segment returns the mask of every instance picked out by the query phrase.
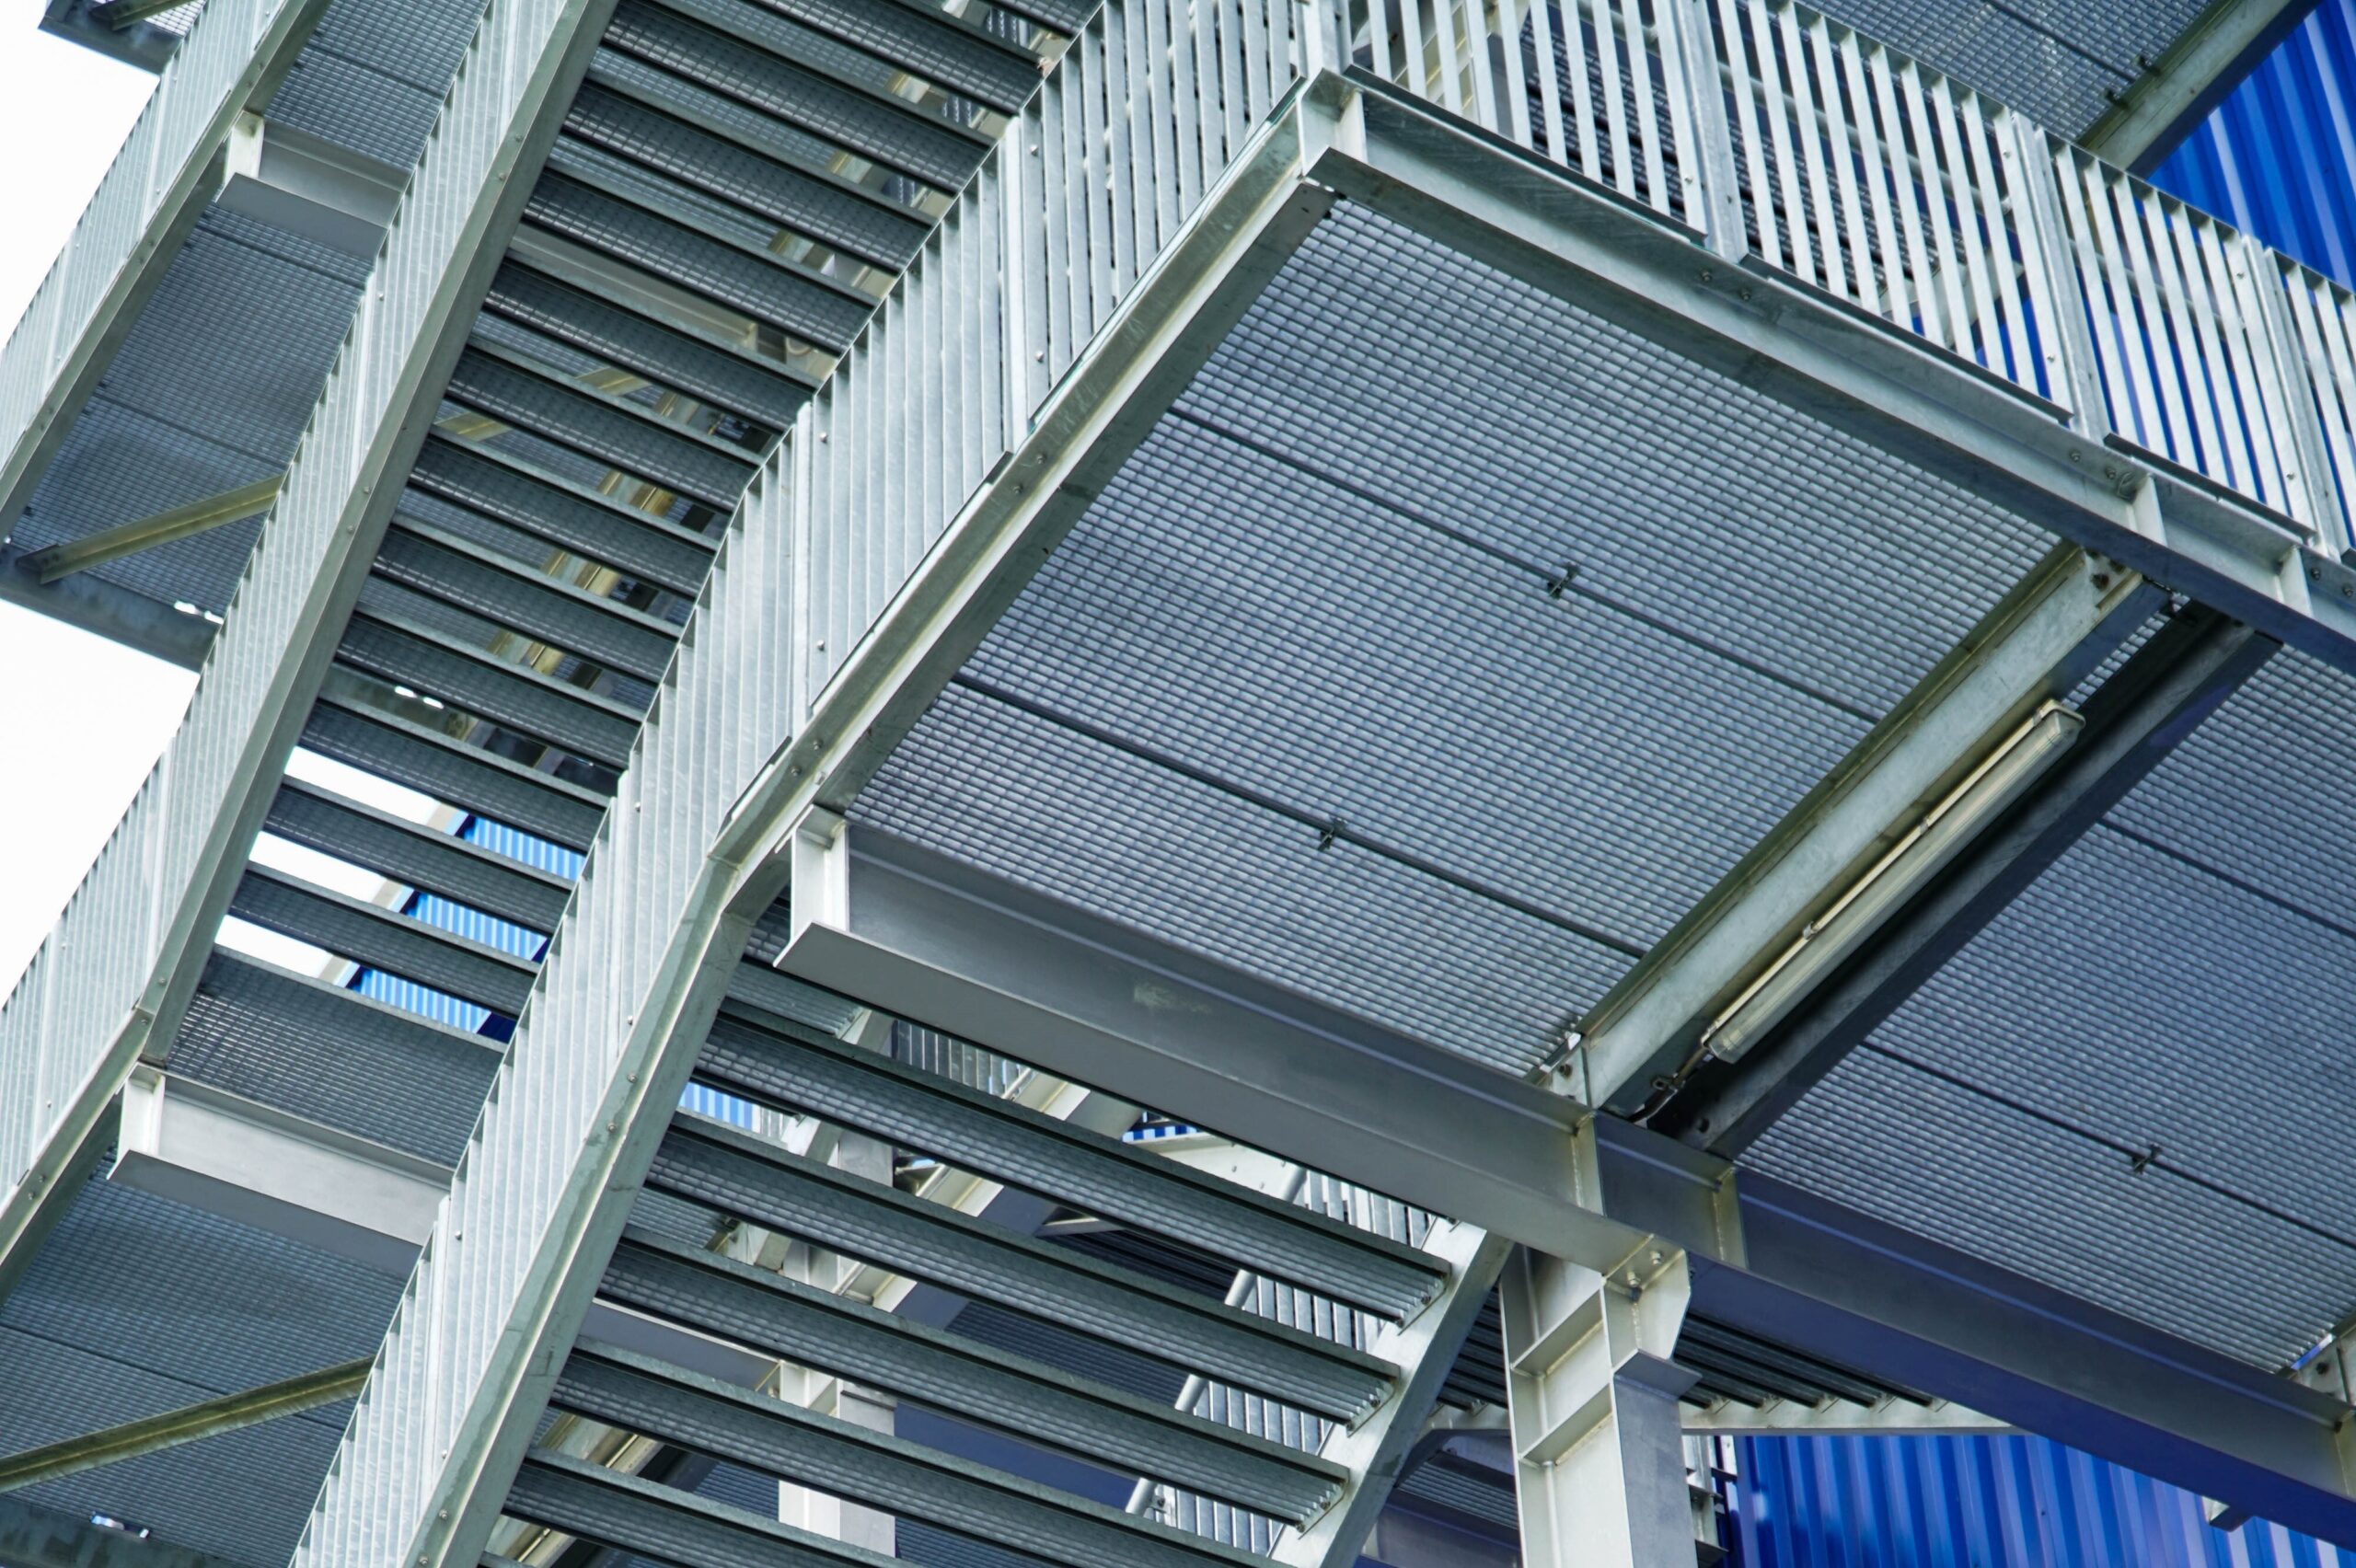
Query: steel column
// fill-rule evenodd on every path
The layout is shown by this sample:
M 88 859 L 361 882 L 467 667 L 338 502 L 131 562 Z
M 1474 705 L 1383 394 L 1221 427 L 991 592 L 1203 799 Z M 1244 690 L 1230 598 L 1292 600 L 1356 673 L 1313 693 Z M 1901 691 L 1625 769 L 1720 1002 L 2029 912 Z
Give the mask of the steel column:
M 1687 1260 L 1674 1249 L 1661 1249 L 1612 1275 L 1523 1250 L 1516 1253 L 1502 1284 L 1510 1425 L 1516 1462 L 1523 1562 L 1531 1568 L 1665 1568 L 1694 1557 L 1692 1514 L 1687 1496 L 1680 1399 L 1693 1377 L 1669 1361 L 1691 1294 Z

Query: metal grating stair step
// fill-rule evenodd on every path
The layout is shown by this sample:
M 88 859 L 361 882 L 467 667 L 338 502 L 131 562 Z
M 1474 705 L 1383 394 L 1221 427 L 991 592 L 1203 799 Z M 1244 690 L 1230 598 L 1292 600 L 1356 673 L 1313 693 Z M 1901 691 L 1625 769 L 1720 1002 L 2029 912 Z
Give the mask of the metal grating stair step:
M 720 408 L 760 426 L 772 439 L 790 423 L 811 389 L 807 382 L 725 347 L 709 336 L 695 336 L 589 294 L 510 257 L 496 274 L 484 301 L 486 313 L 531 329 Z
M 838 1171 L 700 1117 L 681 1114 L 656 1152 L 648 1185 L 971 1297 L 981 1298 L 1118 1343 L 1145 1348 L 1175 1365 L 1241 1385 L 1338 1420 L 1356 1421 L 1386 1397 L 1396 1370 L 1356 1350 L 1078 1255 L 1071 1251 Z
M 642 1356 L 618 1352 L 576 1349 L 560 1377 L 551 1402 L 576 1414 L 806 1485 L 826 1493 L 1070 1568 L 1116 1562 L 1140 1568 L 1242 1568 L 1262 1560 L 1196 1536 L 1027 1482 L 1006 1473 L 937 1456 L 926 1448 Z
M 455 646 L 423 629 L 364 608 L 352 622 L 337 652 L 338 661 L 493 721 L 585 759 L 618 770 L 624 766 L 637 730 L 637 716 L 618 703 L 495 656 Z
M 844 41 L 892 65 L 923 76 L 943 88 L 983 101 L 1004 114 L 1017 111 L 1040 82 L 1036 63 L 1006 41 L 953 25 L 937 12 L 933 17 L 866 0 L 770 0 L 770 7 L 807 27 Z
M 552 931 L 572 889 L 567 880 L 493 853 L 446 833 L 411 823 L 295 778 L 283 780 L 264 822 L 266 832 L 363 867 L 387 878 L 543 933 Z
M 398 517 L 388 531 L 372 570 L 380 577 L 510 627 L 522 635 L 650 682 L 660 679 L 676 646 L 677 628 L 637 610 L 501 557 L 429 525 Z
M 507 352 L 476 339 L 464 352 L 445 393 L 450 402 L 528 432 L 581 455 L 655 481 L 720 511 L 731 510 L 755 468 L 755 455 L 711 440 L 623 399 L 608 398 L 527 365 Z
M 839 352 L 849 344 L 871 311 L 872 303 L 851 297 L 741 240 L 718 236 L 654 206 L 644 190 L 627 190 L 608 174 L 560 145 L 525 205 L 525 221 L 567 240 L 762 321 L 788 334 Z
M 853 1300 L 644 1232 L 632 1231 L 618 1249 L 599 1290 L 606 1297 L 790 1361 L 871 1385 L 1096 1463 L 1111 1464 L 1296 1523 L 1316 1515 L 1337 1494 L 1346 1474 L 1317 1457 Z
M 851 204 L 840 192 L 734 143 L 655 111 L 593 83 L 583 87 L 565 123 L 566 134 L 765 221 L 832 248 L 820 226 L 840 228 L 840 209 Z M 850 253 L 874 261 L 864 247 Z
M 513 1018 L 521 1008 L 538 968 L 536 963 L 369 903 L 314 886 L 264 866 L 248 866 L 231 900 L 229 913 L 241 919 Z
M 958 190 L 983 149 L 976 142 L 951 127 L 888 108 L 855 89 L 840 86 L 784 56 L 754 31 L 758 19 L 745 20 L 748 7 L 723 0 L 678 0 L 676 5 L 658 5 L 653 0 L 622 0 L 605 36 L 606 43 L 739 100 L 794 127 L 947 191 Z
M 506 1511 L 512 1516 L 669 1568 L 888 1568 L 893 1560 L 824 1539 L 762 1516 L 544 1450 L 528 1456 L 507 1494 Z
M 847 179 L 828 165 L 840 150 L 783 125 L 769 115 L 629 55 L 602 49 L 592 63 L 587 81 L 611 94 L 726 141 L 796 177 L 803 187 L 791 194 L 799 228 L 839 250 L 897 270 L 912 259 L 929 227 L 927 218 L 885 193 Z
M 697 593 L 712 559 L 712 542 L 700 535 L 488 447 L 464 444 L 438 434 L 429 438 L 410 478 L 411 488 L 542 538 L 558 547 L 609 564 L 627 574 L 686 596 Z
M 300 741 L 305 748 L 579 852 L 586 849 L 604 813 L 604 798 L 588 790 L 380 710 L 330 689 L 313 709 Z
M 1396 1320 L 1407 1318 L 1438 1296 L 1448 1271 L 1428 1255 L 1091 1132 L 807 1032 L 756 1028 L 740 1016 L 716 1021 L 696 1070 L 699 1079 L 749 1098 L 808 1113 L 1061 1202 L 1096 1217 L 1124 1222 L 1199 1247 Z

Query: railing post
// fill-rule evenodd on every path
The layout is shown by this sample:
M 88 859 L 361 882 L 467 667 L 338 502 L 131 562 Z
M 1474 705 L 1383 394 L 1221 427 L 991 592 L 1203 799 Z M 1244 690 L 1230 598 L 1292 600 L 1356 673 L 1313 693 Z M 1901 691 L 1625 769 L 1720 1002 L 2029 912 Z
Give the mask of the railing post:
M 2015 194 L 2015 213 L 2038 323 L 2038 338 L 2052 398 L 2069 408 L 2071 427 L 2098 444 L 2108 432 L 2108 419 L 2077 268 L 2073 265 L 2059 198 L 2054 147 L 2047 133 L 2008 110 L 2003 116 L 2002 154 L 2009 188 Z
M 1672 62 L 1685 102 L 1702 190 L 1700 202 L 1688 202 L 1689 217 L 1704 231 L 1712 252 L 1729 262 L 1739 262 L 1748 251 L 1741 190 L 1712 18 L 1711 0 L 1662 0 L 1657 15 L 1668 34 L 1661 41 L 1664 59 Z
M 1341 71 L 1346 63 L 1344 19 L 1335 14 L 1349 0 L 1291 0 L 1298 13 L 1297 26 L 1301 53 L 1301 74 L 1305 79 L 1323 71 Z
M 2269 247 L 2245 233 L 2233 236 L 2231 266 L 2245 271 L 2258 309 L 2250 345 L 2259 360 L 2258 374 L 2271 376 L 2290 425 L 2289 437 L 2294 464 L 2285 464 L 2284 480 L 2303 495 L 2309 514 L 2301 519 L 2314 525 L 2319 540 L 2335 558 L 2351 544 L 2330 463 L 2304 349 L 2296 333 L 2284 295 L 2283 259 Z

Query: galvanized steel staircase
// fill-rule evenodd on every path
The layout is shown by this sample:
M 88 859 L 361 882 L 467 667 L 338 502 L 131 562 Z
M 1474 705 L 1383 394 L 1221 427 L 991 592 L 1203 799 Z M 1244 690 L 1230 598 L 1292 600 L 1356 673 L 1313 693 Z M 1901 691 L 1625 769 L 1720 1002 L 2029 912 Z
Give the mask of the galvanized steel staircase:
M 523 1002 L 629 747 L 711 561 L 716 534 L 762 456 L 843 351 L 1089 7 L 1080 0 L 1031 0 L 948 11 L 918 0 L 625 0 L 615 12 L 476 319 L 300 737 L 304 749 L 454 809 L 421 824 L 295 776 L 278 783 L 263 831 L 386 879 L 391 908 L 260 862 L 244 870 L 229 914 L 397 982 L 387 989 L 435 1029 L 502 1034 Z M 232 1030 L 329 1052 L 345 1035 L 383 1031 L 382 1015 L 223 948 L 209 961 L 179 1037 L 214 1049 Z M 448 828 L 478 821 L 516 831 L 463 836 Z
M 616 1250 L 598 1290 L 606 1302 L 1105 1470 L 1169 1485 L 1298 1530 L 1333 1507 L 1355 1478 L 1332 1460 L 994 1344 L 954 1321 L 946 1329 L 699 1247 L 643 1224 L 648 1202 L 683 1199 L 706 1215 L 715 1239 L 752 1228 L 1276 1401 L 1310 1418 L 1308 1432 L 1357 1425 L 1394 1395 L 1401 1371 L 1352 1343 L 1352 1310 L 1397 1323 L 1429 1309 L 1454 1283 L 1446 1262 L 1423 1251 L 741 1003 L 726 1004 L 695 1068 L 699 1085 L 1017 1189 L 1070 1211 L 1312 1291 L 1326 1302 L 1327 1334 L 1279 1322 L 1116 1262 L 837 1169 L 787 1145 L 681 1111 L 653 1163 L 639 1218 Z M 629 1351 L 587 1341 L 573 1347 L 552 1400 L 560 1411 L 710 1460 L 726 1460 L 876 1510 L 1053 1563 L 1238 1564 L 1268 1559 L 1169 1525 Z M 858 1551 L 657 1482 L 615 1473 L 545 1446 L 528 1457 L 506 1501 L 508 1519 L 686 1568 L 745 1562 L 820 1563 L 869 1561 Z

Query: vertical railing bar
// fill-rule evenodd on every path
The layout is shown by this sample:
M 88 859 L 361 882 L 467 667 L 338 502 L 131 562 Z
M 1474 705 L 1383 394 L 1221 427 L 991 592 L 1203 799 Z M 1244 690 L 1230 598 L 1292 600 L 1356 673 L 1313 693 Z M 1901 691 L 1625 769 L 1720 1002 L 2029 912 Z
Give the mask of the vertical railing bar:
M 2262 411 L 2251 402 L 2259 393 L 2242 333 L 2227 310 L 2233 281 L 2221 266 L 2212 287 L 2205 250 L 2213 236 L 2201 232 L 2189 209 L 2176 207 L 2171 212 L 2156 202 L 2151 204 L 2154 243 L 2165 232 L 2173 244 L 2206 374 L 2204 386 L 2193 388 L 2197 430 L 2219 455 L 2220 467 L 2211 470 L 2213 477 L 2255 495 L 2273 467 L 2269 442 L 2256 421 Z M 2238 422 L 2241 439 L 2234 439 Z
M 1173 28 L 1184 28 L 1183 36 L 1173 29 L 1170 40 L 1175 167 L 1179 194 L 1178 223 L 1191 215 L 1206 190 L 1201 155 L 1201 86 L 1197 71 L 1200 32 L 1182 17 L 1190 17 L 1193 0 L 1156 0 L 1168 6 Z
M 1461 0 L 1466 19 L 1466 51 L 1469 56 L 1477 122 L 1503 136 L 1512 136 L 1510 126 L 1498 100 L 1489 15 L 1490 0 Z
M 1978 326 L 1980 351 L 1975 352 L 1969 333 L 1958 352 L 2002 372 L 2000 351 L 1994 340 L 1995 309 L 1986 273 L 1987 238 L 2001 228 L 1992 217 L 1984 228 L 1971 186 L 1973 178 L 1954 110 L 1952 86 L 1942 75 L 1933 82 L 1929 95 L 1934 118 L 1934 138 L 1945 147 L 1943 184 L 1953 190 L 1958 261 L 1962 267 Z
M 2135 417 L 2125 365 L 2118 358 L 2119 317 L 2108 296 L 2111 276 L 2101 252 L 2098 230 L 2091 216 L 2078 156 L 2073 148 L 2055 145 L 2042 130 L 2028 128 L 2023 133 L 2045 151 L 2068 215 L 2069 246 L 2089 327 L 2090 359 L 2103 396 L 2098 421 L 2092 406 L 2085 409 L 2085 428 L 2091 436 L 2101 437 Z
M 2070 410 L 2073 422 L 2084 428 L 2089 417 L 2100 417 L 2100 386 L 2092 380 L 2092 344 L 2086 340 L 2084 314 L 2058 202 L 2053 161 L 2043 133 L 2000 107 L 1995 124 L 2022 250 L 2035 352 L 2041 355 L 2041 392 Z M 2024 337 L 2023 354 L 2032 352 L 2031 338 Z
M 1875 125 L 1876 109 L 1865 69 L 1859 40 L 1853 29 L 1843 29 L 1835 45 L 1849 98 L 1859 157 L 1863 165 L 1867 201 L 1882 275 L 1880 297 L 1865 303 L 1888 318 L 1911 331 L 1911 312 L 1902 314 L 1909 293 L 1889 190 L 1891 159 L 1886 154 Z
M 1427 64 L 1421 8 L 1425 0 L 1398 0 L 1405 72 L 1403 86 L 1414 95 L 1429 99 L 1434 98 Z
M 1762 104 L 1783 199 L 1783 231 L 1788 242 L 1789 269 L 1804 280 L 1814 282 L 1817 273 L 1807 225 L 1807 205 L 1801 183 L 1799 158 L 1792 144 L 1791 113 L 1792 99 L 1784 85 L 1781 46 L 1777 29 L 1763 0 L 1750 0 L 1750 33 L 1763 94 Z M 1763 193 L 1759 208 L 1762 227 L 1773 213 Z
M 1126 296 L 1138 271 L 1141 253 L 1134 226 L 1139 203 L 1135 199 L 1136 175 L 1130 129 L 1141 98 L 1132 33 L 1136 22 L 1129 6 L 1114 3 L 1104 9 L 1107 98 L 1103 132 L 1113 255 L 1113 294 L 1116 300 Z
M 1173 134 L 1174 118 L 1167 18 L 1169 0 L 1143 0 L 1147 60 L 1148 100 L 1147 110 L 1150 167 L 1140 186 L 1152 193 L 1155 203 L 1156 251 L 1176 233 L 1180 220 L 1182 191 Z
M 1869 310 L 1877 307 L 1873 288 L 1873 248 L 1857 189 L 1855 156 L 1848 114 L 1842 106 L 1842 77 L 1836 70 L 1830 24 L 1822 15 L 1812 15 L 1807 29 L 1827 129 L 1828 150 L 1833 166 L 1842 225 L 1848 240 L 1848 269 L 1854 287 L 1850 296 Z
M 2198 467 L 2197 457 L 2184 450 L 2190 435 L 2179 386 L 2180 364 L 2175 321 L 2143 243 L 2143 215 L 2133 185 L 2122 175 L 2114 177 L 2106 169 L 2106 192 L 2114 209 L 2122 258 L 2136 282 L 2144 329 L 2142 340 L 2156 386 L 2157 406 L 2164 419 L 2163 442 L 2154 448 L 2188 466 Z
M 1542 113 L 1553 158 L 1566 167 L 1590 173 L 1576 153 L 1565 129 L 1557 49 L 1553 34 L 1556 0 L 1533 0 L 1530 12 L 1536 57 L 1534 64 L 1541 93 Z
M 2287 263 L 2286 283 L 2294 307 L 2292 312 L 2304 351 L 2305 384 L 2316 409 L 2330 467 L 2339 552 L 2356 548 L 2356 521 L 2347 511 L 2352 486 L 2356 486 L 2356 443 L 2351 443 L 2351 423 L 2356 423 L 2356 370 L 2344 363 L 2345 351 L 2321 317 L 2327 310 L 2336 318 L 2339 304 L 2314 274 L 2296 263 Z M 2322 303 L 2316 298 L 2318 287 L 2325 292 Z
M 1715 179 L 1701 174 L 1701 160 L 1710 156 L 1696 147 L 1696 121 L 1707 108 L 1695 98 L 1695 76 L 1689 58 L 1692 6 L 1683 0 L 1654 0 L 1654 29 L 1661 64 L 1662 92 L 1669 107 L 1669 129 L 1680 201 L 1672 205 L 1664 190 L 1661 210 L 1709 234 L 1718 226 L 1709 208 L 1715 194 Z M 1731 138 L 1720 122 L 1721 150 L 1731 155 Z M 1715 73 L 1708 78 L 1715 86 Z
M 2281 433 L 2269 432 L 2275 460 L 2289 499 L 2301 503 L 2284 508 L 2312 525 L 2322 538 L 2341 518 L 2340 499 L 2312 384 L 2290 313 L 2284 259 L 2250 236 L 2236 235 L 2227 243 L 2212 222 L 2207 232 L 2220 268 L 2227 267 L 2229 242 L 2235 292 L 2245 297 L 2244 317 L 2252 339 L 2247 347 Z
M 1816 105 L 1797 5 L 1786 0 L 1777 14 L 1795 134 L 1801 152 L 1799 168 L 1806 180 L 1809 200 L 1808 219 L 1821 273 L 1821 285 L 1838 297 L 1848 294 L 1839 229 L 1826 163 L 1827 151 Z M 1795 224 L 1803 221 L 1796 213 Z
M 1255 125 L 1274 102 L 1276 62 L 1284 56 L 1279 39 L 1269 33 L 1267 11 L 1271 0 L 1240 0 L 1245 15 L 1244 49 L 1250 88 L 1250 121 Z M 1276 0 L 1280 4 L 1289 4 L 1291 0 Z
M 1499 41 L 1504 63 L 1505 90 L 1508 113 L 1505 133 L 1523 147 L 1542 151 L 1534 137 L 1530 114 L 1528 81 L 1523 63 L 1521 0 L 1497 0 L 1499 10 Z M 1536 0 L 1542 7 L 1547 0 Z
M 1908 259 L 1907 281 L 1913 310 L 1922 317 L 1918 331 L 1934 343 L 1946 343 L 1947 338 L 1934 262 L 1924 236 L 1923 201 L 1917 194 L 1926 191 L 1914 171 L 1922 161 L 1910 144 L 1912 126 L 1888 63 L 1888 51 L 1876 43 L 1867 59 L 1885 155 L 1889 164 L 1893 195 Z
M 2003 313 L 2002 362 L 1991 365 L 2020 385 L 2035 388 L 2036 375 L 2029 360 L 2029 341 L 2014 259 L 2013 228 L 2006 225 L 2007 210 L 2000 179 L 2001 153 L 1992 158 L 1992 150 L 1999 146 L 1999 138 L 1984 114 L 1978 95 L 1967 92 L 1957 106 L 1980 187 L 1981 207 L 1988 230 L 1987 261 L 1994 272 L 1998 302 Z M 1995 360 L 1998 345 L 1992 343 L 1992 363 Z
M 1398 79 L 1392 43 L 1390 0 L 1368 0 L 1371 54 L 1375 72 L 1383 80 L 1394 82 Z
M 1459 117 L 1466 117 L 1463 89 L 1463 69 L 1457 45 L 1459 0 L 1433 0 L 1433 34 L 1438 54 L 1441 92 L 1433 95 L 1433 100 Z
M 1628 107 L 1623 98 L 1625 87 L 1620 64 L 1618 33 L 1613 25 L 1613 0 L 1591 0 L 1591 20 L 1595 40 L 1593 59 L 1599 73 L 1598 89 L 1601 98 L 1612 164 L 1612 185 L 1623 195 L 1634 198 L 1638 194 L 1628 126 Z
M 1759 124 L 1759 106 L 1753 87 L 1765 80 L 1753 63 L 1753 48 L 1744 30 L 1740 0 L 1716 0 L 1721 33 L 1739 131 L 1750 177 L 1747 189 L 1749 206 L 1757 233 L 1759 255 L 1773 267 L 1784 266 L 1784 252 L 1774 218 L 1765 151 Z M 1738 248 L 1746 242 L 1738 232 L 1735 237 Z
M 2113 335 L 2122 385 L 2131 396 L 2122 403 L 2114 403 L 2114 421 L 2125 434 L 2154 450 L 2161 450 L 2161 440 L 2151 439 L 2159 421 L 2159 409 L 2143 355 L 2144 332 L 2141 308 L 2119 247 L 2106 169 L 2096 164 L 2083 161 L 2076 166 L 2085 207 L 2092 219 L 2091 235 L 2111 305 Z M 2120 421 L 2116 414 L 2123 408 L 2130 418 Z
M 1664 214 L 1671 213 L 1661 143 L 1662 138 L 1646 39 L 1642 16 L 1642 0 L 1617 0 L 1628 54 L 1631 99 L 1634 111 L 1633 130 L 1641 133 L 1643 161 L 1649 206 Z
M 1974 358 L 1960 264 L 1954 247 L 1947 192 L 1948 174 L 1943 163 L 1934 124 L 1915 63 L 1902 59 L 1897 70 L 1917 157 L 1922 189 L 1933 243 L 1934 268 L 1944 296 L 1943 304 L 1949 329 L 1946 345 L 1964 358 Z

